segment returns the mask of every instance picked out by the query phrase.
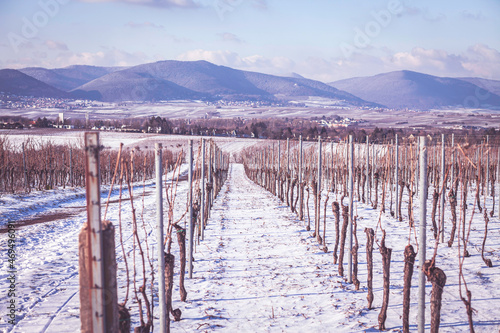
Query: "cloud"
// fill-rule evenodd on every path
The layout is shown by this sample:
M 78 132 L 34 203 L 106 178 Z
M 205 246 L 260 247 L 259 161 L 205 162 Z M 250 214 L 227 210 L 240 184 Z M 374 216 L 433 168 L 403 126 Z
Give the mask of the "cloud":
M 405 69 L 409 69 L 426 72 L 432 74 L 443 76 L 475 76 L 487 78 L 500 78 L 500 52 L 483 44 L 477 44 L 469 47 L 466 51 L 459 54 L 451 54 L 443 50 L 427 49 L 418 47 L 414 48 L 409 52 L 400 52 L 393 55 L 391 61 L 396 68 Z
M 371 75 L 379 73 L 383 71 L 389 71 L 392 69 L 386 66 L 379 58 L 358 53 L 353 54 L 348 60 L 342 59 L 327 59 L 316 57 L 310 57 L 302 61 L 294 61 L 293 59 L 283 56 L 268 57 L 260 55 L 241 56 L 234 52 L 221 50 L 211 51 L 198 49 L 189 51 L 178 56 L 176 59 L 186 61 L 205 60 L 218 65 L 222 65 L 238 69 L 258 72 L 275 75 L 287 76 L 294 72 L 306 77 L 324 82 L 329 82 L 344 78 L 363 75 Z
M 217 34 L 221 39 L 223 41 L 238 43 L 243 43 L 244 41 L 234 34 L 233 33 L 225 32 L 226 33 L 221 33 Z
M 255 8 L 263 10 L 267 10 L 268 9 L 268 5 L 267 0 L 253 0 L 252 3 Z
M 294 61 L 286 57 L 274 57 L 270 58 L 260 55 L 254 55 L 243 57 L 234 52 L 221 50 L 213 51 L 198 49 L 186 52 L 178 56 L 176 60 L 190 61 L 205 60 L 216 64 L 249 71 L 256 71 L 264 73 L 279 75 L 287 74 L 293 71 L 289 69 L 294 67 Z
M 131 66 L 141 64 L 149 61 L 150 60 L 143 52 L 137 52 L 131 53 L 113 48 L 108 50 L 100 51 L 94 53 L 90 52 L 72 53 L 74 52 L 61 53 L 56 59 L 54 63 L 61 64 L 61 67 L 77 64 L 100 66 Z
M 425 20 L 432 23 L 435 22 L 440 22 L 446 20 L 446 15 L 443 13 L 432 13 L 428 11 L 426 11 L 423 16 L 424 20 Z
M 438 12 L 435 13 L 430 11 L 428 8 L 424 7 L 420 7 L 414 6 L 404 5 L 404 9 L 402 15 L 419 16 L 421 16 L 425 21 L 433 23 L 436 22 L 444 21 L 446 19 L 446 15 L 444 13 Z
M 241 59 L 237 53 L 229 51 L 209 51 L 200 49 L 196 49 L 180 54 L 176 59 L 183 61 L 188 61 L 205 60 L 211 62 L 215 64 L 229 66 L 241 65 Z
M 451 64 L 448 60 L 448 53 L 442 50 L 427 49 L 416 47 L 411 50 L 411 52 L 401 52 L 395 53 L 392 57 L 391 61 L 396 67 L 401 68 L 413 68 L 433 66 L 443 70 Z
M 463 56 L 461 57 L 462 61 L 462 66 L 471 73 L 477 76 L 488 78 L 493 78 L 500 79 L 500 52 L 483 44 L 476 44 L 476 45 L 469 47 Z
M 68 49 L 67 45 L 64 43 L 51 40 L 46 40 L 44 43 L 44 44 L 48 49 L 52 50 L 67 51 Z
M 186 52 L 178 56 L 177 59 L 186 61 L 205 60 L 218 65 L 222 65 L 239 69 L 278 75 L 288 75 L 294 71 L 305 77 L 325 82 L 330 82 L 341 79 L 359 76 L 368 76 L 398 70 L 411 70 L 438 76 L 453 77 L 469 76 L 496 79 L 500 79 L 500 52 L 483 44 L 477 44 L 456 55 L 442 50 L 417 47 L 408 52 L 395 52 L 388 49 L 382 49 L 379 55 L 374 55 L 357 52 L 347 59 L 343 58 L 330 58 L 310 57 L 298 62 L 287 57 L 268 57 L 260 55 L 241 56 L 237 53 L 223 50 L 212 51 L 199 49 Z
M 164 25 L 160 25 L 150 22 L 137 23 L 131 21 L 124 25 L 127 27 L 134 28 L 132 29 L 141 28 L 151 28 L 160 29 L 164 29 Z
M 79 1 L 91 3 L 97 3 L 110 2 L 123 3 L 137 5 L 166 8 L 195 8 L 200 6 L 193 0 L 79 0 Z
M 463 10 L 461 13 L 462 18 L 471 20 L 480 21 L 481 21 L 487 18 L 483 15 L 482 12 L 471 13 L 471 12 L 467 10 Z
M 114 66 L 133 66 L 151 61 L 151 59 L 143 53 L 139 52 L 135 53 L 131 53 L 113 48 L 95 52 L 78 52 L 66 51 L 60 52 L 54 57 L 48 57 L 45 52 L 33 52 L 28 56 L 14 59 L 6 60 L 3 65 L 6 68 L 42 67 L 49 68 L 59 68 L 74 65 Z

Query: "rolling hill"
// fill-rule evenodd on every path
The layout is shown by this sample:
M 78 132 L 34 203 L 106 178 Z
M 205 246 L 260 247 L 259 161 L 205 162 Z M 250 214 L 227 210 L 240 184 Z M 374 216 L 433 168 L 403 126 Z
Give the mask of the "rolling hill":
M 19 71 L 35 78 L 47 84 L 64 91 L 70 91 L 86 83 L 110 73 L 123 69 L 123 67 L 102 67 L 82 65 L 75 65 L 63 68 L 49 69 L 38 67 L 31 67 L 20 69 Z
M 209 97 L 208 95 L 185 88 L 174 83 L 160 78 L 155 77 L 147 73 L 143 72 L 117 71 L 103 76 L 79 87 L 70 93 L 80 96 L 92 96 L 98 100 L 110 102 L 119 101 L 151 101 L 181 99 L 197 99 Z
M 466 77 L 464 78 L 457 78 L 459 79 L 474 84 L 482 89 L 489 91 L 489 92 L 497 95 L 500 96 L 500 81 L 473 77 Z M 477 93 L 479 97 L 484 96 L 486 97 L 486 93 L 481 91 Z
M 339 89 L 344 90 L 365 100 L 385 105 L 390 108 L 399 109 L 407 108 L 425 110 L 435 108 L 464 107 L 500 107 L 500 96 L 491 93 L 488 99 L 479 101 L 477 104 L 474 99 L 478 87 L 474 84 L 461 79 L 455 78 L 438 77 L 421 73 L 403 70 L 366 77 L 361 77 L 342 80 L 330 83 L 330 85 Z
M 162 80 L 163 83 L 170 82 L 172 91 L 163 90 L 164 97 L 160 94 L 154 94 L 156 99 L 169 99 L 173 95 L 178 96 L 181 91 L 178 87 L 184 87 L 184 99 L 190 98 L 195 93 L 206 98 L 222 98 L 234 100 L 286 100 L 300 97 L 317 96 L 344 101 L 350 105 L 363 106 L 380 106 L 373 103 L 369 103 L 357 97 L 317 81 L 294 77 L 282 77 L 253 72 L 238 70 L 224 66 L 220 66 L 204 61 L 176 61 L 170 60 L 140 65 L 105 75 L 77 88 L 80 91 L 95 91 L 101 93 L 103 99 L 110 101 L 122 101 L 124 97 L 132 95 L 134 89 L 146 90 L 145 98 L 149 97 L 148 86 L 148 81 L 144 81 L 143 78 Z M 116 75 L 120 73 L 120 80 L 116 80 Z
M 0 92 L 14 94 L 20 96 L 48 97 L 59 98 L 70 98 L 70 94 L 66 92 L 62 91 L 36 79 L 17 70 L 11 69 L 2 69 L 0 72 Z

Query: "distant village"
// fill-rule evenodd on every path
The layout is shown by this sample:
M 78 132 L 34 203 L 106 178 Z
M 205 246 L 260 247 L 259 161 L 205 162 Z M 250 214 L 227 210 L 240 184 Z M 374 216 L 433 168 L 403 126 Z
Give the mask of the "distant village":
M 61 109 L 56 119 L 50 119 L 46 117 L 30 120 L 19 117 L 5 117 L 0 122 L 0 129 L 46 128 L 69 129 L 87 129 L 105 131 L 187 134 L 183 126 L 158 126 L 145 120 L 139 121 L 130 121 L 90 120 L 88 112 L 86 119 L 67 119 L 64 112 L 76 109 L 88 109 L 98 107 L 102 104 L 95 101 L 37 97 L 27 96 L 20 96 L 0 92 L 0 109 Z M 266 101 L 230 101 L 222 99 L 221 100 L 205 102 L 207 106 L 214 106 L 214 111 L 207 111 L 203 118 L 208 121 L 222 118 L 219 109 L 232 106 L 256 108 L 261 107 L 286 107 L 286 103 Z M 267 137 L 266 130 L 241 130 L 240 128 L 224 130 L 220 128 L 198 129 L 196 134 L 253 137 Z M 321 128 L 345 128 L 355 126 L 365 121 L 334 116 L 328 119 L 324 117 L 320 119 L 312 118 L 311 126 Z M 193 121 L 187 120 L 188 125 Z
M 27 96 L 21 96 L 0 92 L 0 109 L 40 109 L 47 108 L 67 110 L 84 108 L 97 106 L 101 103 L 95 101 L 83 100 L 74 101 L 74 99 L 56 98 L 37 97 Z

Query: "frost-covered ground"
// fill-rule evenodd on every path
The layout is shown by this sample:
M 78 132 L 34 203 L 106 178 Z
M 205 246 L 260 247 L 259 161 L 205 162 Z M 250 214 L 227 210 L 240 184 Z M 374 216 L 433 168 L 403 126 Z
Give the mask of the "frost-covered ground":
M 358 292 L 340 276 L 332 257 L 334 235 L 332 209 L 328 208 L 326 241 L 330 252 L 325 253 L 302 222 L 278 199 L 250 181 L 244 174 L 242 165 L 232 163 L 229 177 L 215 202 L 203 240 L 196 248 L 193 280 L 186 279 L 187 303 L 180 302 L 178 288 L 178 248 L 175 241 L 172 251 L 176 258 L 176 270 L 173 307 L 182 309 L 182 321 L 171 323 L 172 331 L 193 332 L 199 331 L 248 332 L 344 332 L 377 331 L 377 320 L 383 295 L 381 257 L 376 243 L 374 250 L 374 309 L 366 310 L 366 260 L 364 227 L 376 228 L 379 212 L 364 204 L 357 203 L 359 250 L 359 276 L 361 288 Z M 0 197 L 0 217 L 25 221 L 35 215 L 71 210 L 74 215 L 49 222 L 20 227 L 16 232 L 18 257 L 16 263 L 18 271 L 17 301 L 19 311 L 17 326 L 11 327 L 4 315 L 8 298 L 5 291 L 0 296 L 0 329 L 10 332 L 79 332 L 79 310 L 77 236 L 86 216 L 83 210 L 85 199 L 82 190 L 66 189 L 33 194 Z M 472 306 L 477 312 L 473 315 L 476 332 L 498 332 L 500 327 L 500 231 L 497 214 L 490 221 L 486 250 L 495 267 L 489 268 L 482 262 L 480 253 L 484 224 L 482 217 L 476 210 L 468 246 L 471 257 L 465 259 L 464 272 L 467 284 L 472 293 Z M 398 222 L 390 216 L 387 203 L 387 213 L 382 215 L 382 226 L 387 232 L 386 246 L 393 249 L 391 265 L 391 289 L 386 327 L 391 331 L 401 331 L 403 275 L 403 250 L 408 241 L 408 222 Z M 451 249 L 445 244 L 439 246 L 436 263 L 447 275 L 441 314 L 441 332 L 463 332 L 468 330 L 465 307 L 459 298 L 457 249 L 456 242 Z M 156 253 L 154 225 L 155 217 L 154 185 L 150 181 L 144 191 L 139 183 L 134 191 L 140 236 L 144 239 L 143 224 L 147 234 L 151 253 Z M 130 267 L 133 256 L 130 203 L 123 200 L 122 209 L 124 243 Z M 117 247 L 119 302 L 124 300 L 126 279 L 122 250 Z M 416 331 L 418 268 L 413 275 L 410 329 Z M 187 182 L 180 182 L 175 214 L 178 219 L 185 209 Z M 6 285 L 6 235 L 0 234 L 0 249 L 2 258 L 1 279 Z M 131 309 L 134 327 L 140 322 L 137 307 L 131 294 L 127 304 Z M 118 202 L 110 204 L 108 218 L 118 226 Z M 427 257 L 431 258 L 434 242 L 428 229 Z M 426 322 L 430 321 L 430 283 L 427 291 Z M 155 325 L 158 325 L 158 300 L 155 296 Z M 115 189 L 111 199 L 115 202 L 119 194 Z M 379 227 L 375 238 L 380 242 L 381 234 Z M 472 203 L 468 210 L 468 222 L 472 209 Z M 143 270 L 137 258 L 138 272 Z M 329 205 L 336 198 L 330 195 Z M 447 221 L 446 230 L 448 239 L 449 225 Z

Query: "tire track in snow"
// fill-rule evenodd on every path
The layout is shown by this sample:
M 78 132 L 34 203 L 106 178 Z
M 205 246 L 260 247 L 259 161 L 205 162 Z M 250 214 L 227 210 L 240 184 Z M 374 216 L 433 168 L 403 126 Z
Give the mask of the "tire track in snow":
M 50 317 L 47 323 L 43 329 L 42 329 L 41 333 L 45 333 L 52 323 L 62 311 L 65 307 L 72 299 L 74 296 L 78 294 L 78 290 L 77 292 L 75 292 L 59 307 L 56 311 L 54 315 L 50 316 Z

